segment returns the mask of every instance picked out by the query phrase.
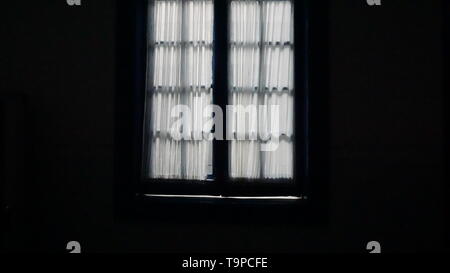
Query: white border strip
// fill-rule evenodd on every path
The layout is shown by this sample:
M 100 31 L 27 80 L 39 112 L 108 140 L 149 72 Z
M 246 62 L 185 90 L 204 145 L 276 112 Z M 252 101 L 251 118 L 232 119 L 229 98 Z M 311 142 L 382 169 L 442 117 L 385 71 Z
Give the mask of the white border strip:
M 172 198 L 198 198 L 219 199 L 229 199 L 250 200 L 302 200 L 303 198 L 304 197 L 290 196 L 226 196 L 204 195 L 177 195 L 155 194 L 145 194 L 145 196 L 150 197 Z

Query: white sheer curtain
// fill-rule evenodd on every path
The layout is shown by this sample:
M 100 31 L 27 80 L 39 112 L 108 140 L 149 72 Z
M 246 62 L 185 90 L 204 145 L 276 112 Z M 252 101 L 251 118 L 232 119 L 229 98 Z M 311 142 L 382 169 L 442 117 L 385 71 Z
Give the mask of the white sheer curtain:
M 293 177 L 294 85 L 294 69 L 293 32 L 294 26 L 292 1 L 286 0 L 234 0 L 230 2 L 229 96 L 229 104 L 239 106 L 227 120 L 231 138 L 229 146 L 229 173 L 232 178 L 240 178 L 289 179 Z M 152 178 L 206 180 L 212 177 L 212 141 L 201 139 L 205 132 L 203 110 L 212 103 L 213 45 L 213 0 L 157 0 L 150 3 L 149 53 L 147 91 L 150 102 L 147 108 L 150 112 L 151 119 L 147 120 L 148 144 L 148 176 Z M 190 125 L 182 128 L 183 132 L 195 139 L 176 139 L 170 134 L 174 120 L 170 113 L 176 105 L 186 105 L 190 111 Z
M 148 174 L 150 178 L 206 180 L 212 173 L 212 142 L 203 138 L 203 110 L 212 103 L 212 76 L 213 0 L 158 0 L 150 3 L 150 15 L 149 42 L 149 54 L 147 90 L 147 96 L 151 96 L 151 106 L 146 108 L 151 110 L 151 118 L 148 122 L 150 139 L 149 144 L 150 159 L 148 169 Z M 191 136 L 191 139 L 177 139 L 170 134 L 174 121 L 171 112 L 176 105 L 184 105 L 188 106 L 191 122 L 189 126 L 183 126 L 184 133 Z
M 260 1 L 252 0 L 236 0 L 231 2 L 230 25 L 230 79 L 229 92 L 230 104 L 241 107 L 236 108 L 228 124 L 231 134 L 229 171 L 232 178 L 242 178 L 289 179 L 293 177 L 293 137 L 294 115 L 293 97 L 294 87 L 294 71 L 293 34 L 294 24 L 292 2 L 285 0 Z

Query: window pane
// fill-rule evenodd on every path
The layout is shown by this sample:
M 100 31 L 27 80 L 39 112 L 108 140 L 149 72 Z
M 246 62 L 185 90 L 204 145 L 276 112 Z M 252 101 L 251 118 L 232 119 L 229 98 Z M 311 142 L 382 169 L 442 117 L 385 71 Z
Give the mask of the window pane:
M 291 1 L 284 0 L 276 1 L 236 1 L 231 1 L 230 30 L 230 81 L 229 92 L 230 104 L 234 106 L 233 113 L 228 125 L 231 130 L 232 139 L 229 146 L 230 156 L 229 169 L 231 178 L 242 178 L 289 179 L 293 178 L 293 141 L 294 107 L 293 103 L 294 81 L 293 24 L 293 11 Z
M 212 141 L 206 140 L 204 136 L 211 132 L 203 128 L 204 121 L 209 117 L 204 115 L 208 105 L 212 104 L 212 82 L 213 0 L 162 1 L 150 1 L 149 8 L 149 32 L 147 92 L 146 119 L 145 141 L 147 141 L 145 152 L 146 176 L 151 178 L 166 179 L 208 180 L 212 175 Z

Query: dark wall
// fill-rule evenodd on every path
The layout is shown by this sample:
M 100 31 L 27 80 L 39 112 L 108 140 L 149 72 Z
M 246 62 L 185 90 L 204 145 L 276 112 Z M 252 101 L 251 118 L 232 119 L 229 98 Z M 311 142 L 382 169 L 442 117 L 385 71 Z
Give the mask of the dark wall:
M 79 240 L 84 251 L 228 251 L 289 252 L 322 251 L 365 251 L 366 242 L 380 240 L 384 251 L 438 250 L 444 246 L 444 234 L 443 93 L 443 14 L 441 1 L 383 1 L 382 7 L 369 7 L 365 1 L 331 1 L 329 13 L 329 48 L 330 74 L 322 77 L 330 82 L 330 106 L 331 139 L 328 225 L 318 227 L 302 227 L 284 224 L 261 225 L 219 224 L 177 224 L 146 221 L 115 222 L 113 197 L 114 163 L 115 25 L 116 13 L 114 1 L 82 1 L 82 7 L 69 7 L 64 0 L 43 3 L 34 1 L 10 1 L 2 6 L 1 36 L 5 54 L 0 54 L 0 88 L 2 104 L 15 105 L 25 113 L 18 117 L 3 107 L 2 128 L 11 128 L 11 122 L 21 123 L 25 129 L 24 138 L 2 137 L 2 162 L 16 162 L 15 168 L 4 168 L 3 183 L 15 193 L 7 197 L 14 205 L 6 212 L 11 222 L 4 236 L 5 249 L 15 251 L 64 251 L 67 241 Z

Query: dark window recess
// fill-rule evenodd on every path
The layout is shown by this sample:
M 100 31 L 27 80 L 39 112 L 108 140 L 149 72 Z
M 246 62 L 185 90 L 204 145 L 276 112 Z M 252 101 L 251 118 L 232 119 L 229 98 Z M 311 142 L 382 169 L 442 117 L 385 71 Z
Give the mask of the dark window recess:
M 270 205 L 275 204 L 303 204 L 324 191 L 327 169 L 327 84 L 323 77 L 326 73 L 326 27 L 326 12 L 313 8 L 311 1 L 271 0 L 264 1 L 159 0 L 155 1 L 134 1 L 130 4 L 120 3 L 118 22 L 118 64 L 116 172 L 117 199 L 120 204 L 130 204 L 137 200 L 149 202 Z

